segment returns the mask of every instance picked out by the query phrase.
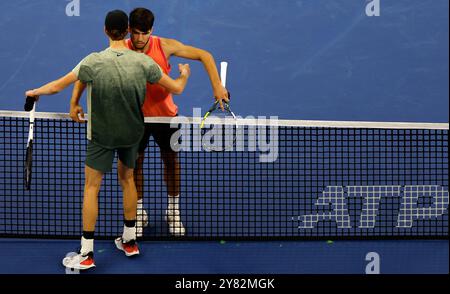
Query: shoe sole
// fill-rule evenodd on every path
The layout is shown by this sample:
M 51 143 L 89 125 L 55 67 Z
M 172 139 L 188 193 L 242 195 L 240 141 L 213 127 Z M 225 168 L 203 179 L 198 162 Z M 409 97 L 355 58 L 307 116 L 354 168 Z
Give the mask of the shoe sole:
M 119 250 L 124 252 L 127 257 L 136 256 L 134 255 L 138 255 L 141 253 L 138 251 L 133 253 L 129 253 L 127 252 L 123 249 L 121 240 L 118 241 L 116 238 L 115 242 L 116 248 L 119 249 Z
M 87 266 L 84 265 L 68 266 L 69 260 L 68 258 L 64 258 L 62 262 L 63 266 L 70 269 L 79 270 L 87 270 L 96 267 L 96 265 L 94 264 Z

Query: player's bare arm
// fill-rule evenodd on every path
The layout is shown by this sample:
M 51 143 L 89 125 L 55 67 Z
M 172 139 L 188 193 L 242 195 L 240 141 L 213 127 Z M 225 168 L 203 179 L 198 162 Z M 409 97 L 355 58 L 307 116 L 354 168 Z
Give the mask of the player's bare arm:
M 157 84 L 164 87 L 170 92 L 179 96 L 184 90 L 190 75 L 190 68 L 188 64 L 180 65 L 179 66 L 180 76 L 175 80 L 163 73 L 162 77 Z M 86 87 L 87 86 L 79 81 L 77 81 L 74 86 L 70 106 L 70 115 L 71 119 L 77 122 L 85 122 L 84 117 L 84 113 L 82 108 L 79 104 L 79 101 Z
M 172 93 L 178 95 L 182 94 L 184 90 L 187 83 L 187 81 L 190 75 L 190 68 L 188 64 L 179 64 L 179 68 L 180 74 L 179 78 L 175 79 L 175 80 L 163 73 L 162 78 L 158 81 L 158 85 L 162 86 Z
M 80 99 L 84 90 L 85 90 L 86 86 L 87 85 L 79 81 L 77 81 L 74 86 L 70 103 L 70 115 L 71 119 L 77 122 L 84 123 L 87 121 L 84 118 L 84 113 L 83 109 L 79 104 Z
M 202 62 L 207 72 L 211 82 L 215 99 L 220 101 L 224 100 L 228 103 L 228 91 L 222 86 L 216 65 L 214 58 L 211 53 L 205 50 L 190 46 L 184 44 L 178 41 L 173 39 L 161 38 L 162 46 L 167 59 L 171 56 L 175 56 L 188 59 L 200 61 Z
M 76 75 L 72 72 L 71 72 L 57 80 L 51 82 L 39 88 L 32 90 L 30 90 L 26 91 L 25 95 L 27 96 L 36 97 L 43 95 L 51 95 L 56 94 L 60 92 L 70 85 L 77 81 L 78 79 Z

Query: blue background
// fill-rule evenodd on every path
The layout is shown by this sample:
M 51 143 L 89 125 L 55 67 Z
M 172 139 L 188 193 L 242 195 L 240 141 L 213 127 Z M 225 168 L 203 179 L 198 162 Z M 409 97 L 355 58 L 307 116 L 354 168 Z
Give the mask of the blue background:
M 102 29 L 106 11 L 119 8 L 129 12 L 135 7 L 146 6 L 156 13 L 155 35 L 177 39 L 187 44 L 208 50 L 215 56 L 217 63 L 225 59 L 229 64 L 228 86 L 233 96 L 232 106 L 235 112 L 243 116 L 274 115 L 287 119 L 390 121 L 425 122 L 449 122 L 449 90 L 449 32 L 449 0 L 381 0 L 381 17 L 367 17 L 365 13 L 366 0 L 152 0 L 143 1 L 107 0 L 81 0 L 81 16 L 69 18 L 65 12 L 69 0 L 16 0 L 0 2 L 0 110 L 22 110 L 25 90 L 36 87 L 66 74 L 85 56 L 109 46 Z M 96 253 L 100 273 L 360 273 L 364 273 L 366 252 L 373 251 L 381 253 L 382 273 L 448 273 L 448 241 L 397 241 L 340 241 L 330 244 L 323 242 L 260 242 L 256 243 L 166 242 L 142 243 L 143 258 L 125 262 L 110 242 L 97 242 Z M 6 265 L 1 272 L 14 273 L 64 273 L 64 268 L 56 266 L 67 251 L 74 250 L 80 241 L 47 241 L 3 239 L 0 256 Z M 193 73 L 185 93 L 175 98 L 182 115 L 192 115 L 192 107 L 207 108 L 213 98 L 208 78 L 200 62 L 190 62 Z M 58 95 L 41 99 L 37 111 L 68 112 L 70 93 L 69 89 Z M 175 69 L 179 59 L 171 59 Z M 22 167 L 23 160 L 14 162 Z
M 224 59 L 229 62 L 228 86 L 233 95 L 232 105 L 235 112 L 243 116 L 251 115 L 276 116 L 289 119 L 387 121 L 428 122 L 448 122 L 449 91 L 448 20 L 449 0 L 381 0 L 381 17 L 368 17 L 365 13 L 366 0 L 282 0 L 278 1 L 262 0 L 197 0 L 135 1 L 113 0 L 105 1 L 81 0 L 80 16 L 68 17 L 65 12 L 68 0 L 0 1 L 0 66 L 0 110 L 23 110 L 23 92 L 66 74 L 88 53 L 104 49 L 109 45 L 102 29 L 106 11 L 119 8 L 128 12 L 142 5 L 153 10 L 156 16 L 154 33 L 160 36 L 174 38 L 188 44 L 208 50 L 215 56 L 217 63 Z M 191 61 L 192 77 L 185 93 L 175 98 L 181 114 L 191 116 L 193 107 L 207 108 L 212 100 L 212 92 L 208 78 L 200 63 Z M 38 111 L 67 112 L 71 92 L 70 88 L 57 96 L 42 98 Z M 180 60 L 172 59 L 176 76 L 176 65 Z

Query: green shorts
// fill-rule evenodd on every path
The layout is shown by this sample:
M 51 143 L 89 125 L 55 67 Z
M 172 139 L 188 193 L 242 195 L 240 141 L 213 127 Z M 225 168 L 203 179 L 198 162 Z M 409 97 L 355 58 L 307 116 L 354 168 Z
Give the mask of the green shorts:
M 112 171 L 112 166 L 115 156 L 117 150 L 119 160 L 127 167 L 133 169 L 135 168 L 135 163 L 137 159 L 138 155 L 139 144 L 127 148 L 111 149 L 107 149 L 89 141 L 87 148 L 86 165 L 98 171 L 105 173 Z

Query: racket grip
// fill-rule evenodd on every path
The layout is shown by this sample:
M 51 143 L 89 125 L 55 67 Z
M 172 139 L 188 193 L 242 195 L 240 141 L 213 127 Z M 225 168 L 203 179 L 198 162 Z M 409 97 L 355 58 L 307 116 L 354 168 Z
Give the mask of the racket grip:
M 228 62 L 221 62 L 220 67 L 221 65 L 220 74 L 221 82 L 223 87 L 226 87 L 227 75 Z
M 33 109 L 35 101 L 36 101 L 34 97 L 27 96 L 26 101 L 24 106 L 24 110 L 28 112 L 29 112 Z

